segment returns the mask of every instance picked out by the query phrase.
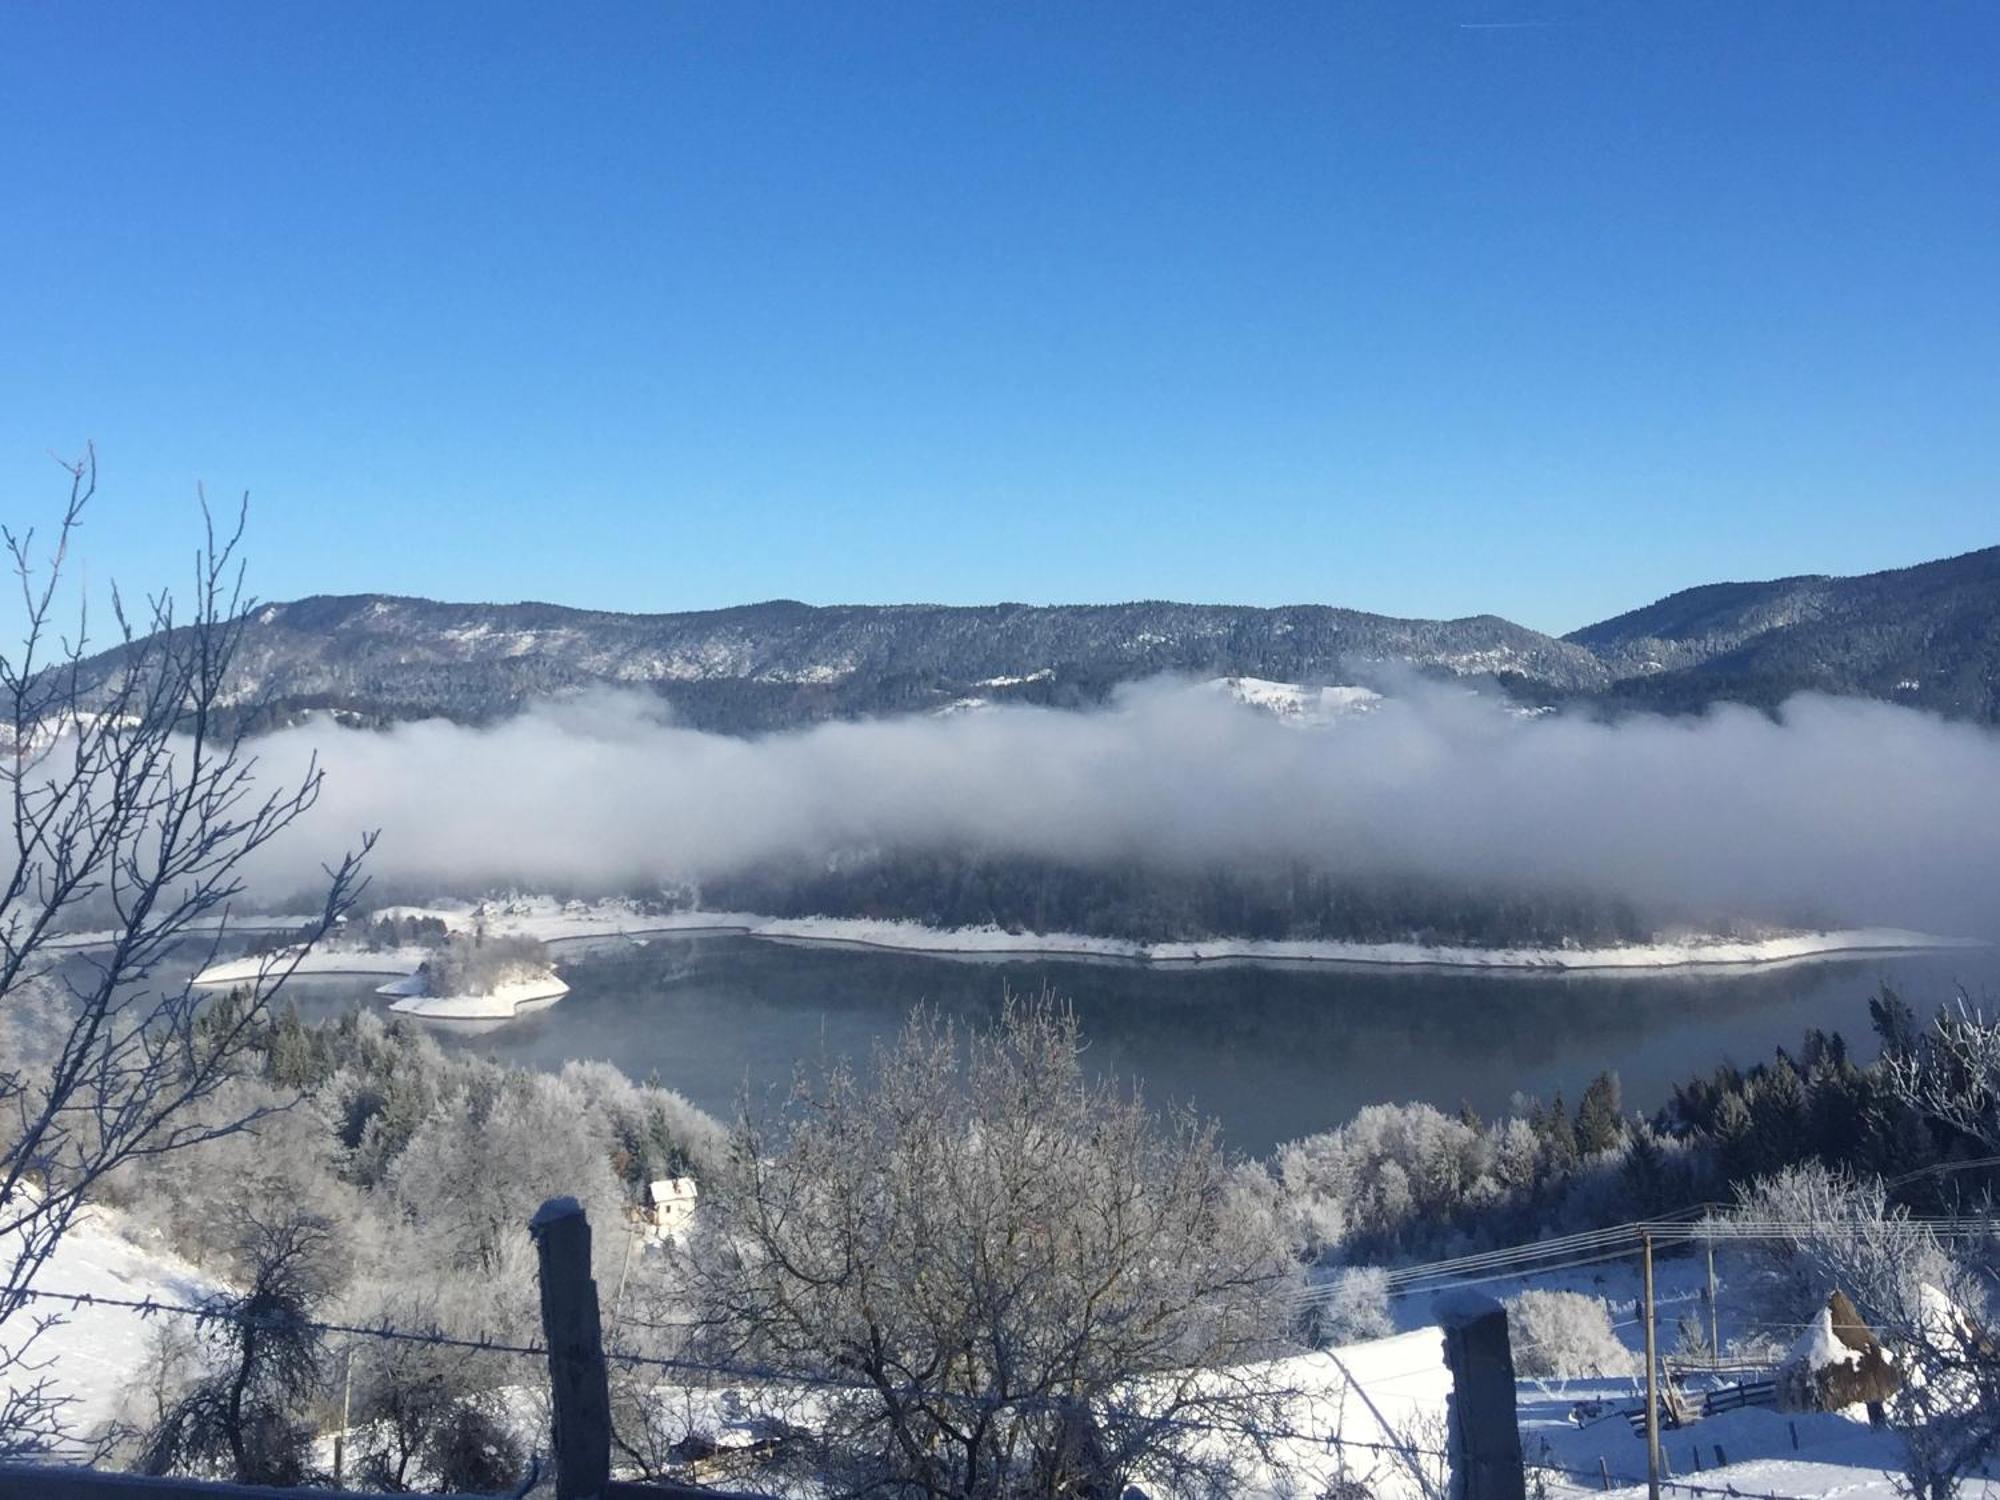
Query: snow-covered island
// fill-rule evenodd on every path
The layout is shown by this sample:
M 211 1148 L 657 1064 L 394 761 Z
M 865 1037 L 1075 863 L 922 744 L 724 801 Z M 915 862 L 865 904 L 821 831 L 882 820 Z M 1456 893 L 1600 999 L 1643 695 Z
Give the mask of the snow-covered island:
M 201 987 L 227 987 L 292 973 L 317 976 L 392 976 L 376 993 L 395 999 L 390 1009 L 429 1019 L 501 1021 L 554 1004 L 569 988 L 555 973 L 541 937 L 520 922 L 489 931 L 482 908 L 444 909 L 391 908 L 340 930 L 309 949 L 284 945 L 210 964 L 192 982 Z
M 376 993 L 395 998 L 391 1010 L 428 1019 L 470 1021 L 511 1020 L 524 1013 L 549 1007 L 568 992 L 568 985 L 555 974 L 542 941 L 526 935 L 489 936 L 458 933 L 427 957 L 413 974 L 379 987 Z

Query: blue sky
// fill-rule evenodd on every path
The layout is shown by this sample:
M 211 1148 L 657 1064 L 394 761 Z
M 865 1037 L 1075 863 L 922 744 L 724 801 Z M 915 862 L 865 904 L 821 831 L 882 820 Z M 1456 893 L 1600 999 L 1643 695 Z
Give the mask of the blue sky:
M 672 610 L 754 600 L 1312 600 L 1417 616 L 1494 612 L 1560 631 L 1701 580 L 1891 566 L 2000 542 L 2000 5 L 1808 0 L 1315 0 L 1308 4 L 704 4 L 18 3 L 0 10 L 0 513 L 19 524 L 53 508 L 60 477 L 47 455 L 97 441 L 106 485 L 85 547 L 94 576 L 148 584 L 180 572 L 193 539 L 194 486 L 253 493 L 253 584 L 264 597 L 370 590 Z

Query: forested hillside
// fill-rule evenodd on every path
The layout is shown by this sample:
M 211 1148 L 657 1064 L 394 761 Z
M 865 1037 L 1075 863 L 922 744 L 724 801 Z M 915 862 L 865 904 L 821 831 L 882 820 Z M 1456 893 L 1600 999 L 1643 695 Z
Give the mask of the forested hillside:
M 1884 698 L 1984 722 L 2000 721 L 2000 546 L 1920 566 L 1850 578 L 1796 577 L 1761 583 L 1712 585 L 1680 592 L 1652 605 L 1574 633 L 1565 639 L 1593 651 L 1615 679 L 1606 694 L 1612 701 L 1682 709 L 1721 699 L 1769 705 L 1807 689 Z
M 1245 676 L 1290 683 L 1366 682 L 1406 672 L 1493 683 L 1525 702 L 1652 706 L 1681 711 L 1723 699 L 1769 706 L 1802 689 L 1867 694 L 1990 723 L 2000 717 L 2000 547 L 1911 568 L 1853 578 L 1804 577 L 1698 587 L 1558 639 L 1489 615 L 1442 621 L 1395 618 L 1318 605 L 1265 608 L 1154 602 L 1093 606 L 811 606 L 785 600 L 689 614 L 624 614 L 537 604 L 457 604 L 370 595 L 314 598 L 262 607 L 245 622 L 225 696 L 231 711 L 261 729 L 325 709 L 366 724 L 437 715 L 472 724 L 504 717 L 531 701 L 604 683 L 658 693 L 683 724 L 730 733 L 755 733 L 833 719 L 1014 701 L 1075 708 L 1102 702 L 1117 685 L 1158 675 Z M 101 679 L 122 657 L 112 651 L 86 664 Z
M 1450 621 L 1402 620 L 1319 606 L 1270 609 L 1146 602 L 1106 606 L 859 606 L 819 608 L 783 601 L 691 614 L 615 614 L 542 605 L 441 604 L 419 599 L 355 596 L 265 606 L 247 620 L 228 695 L 237 707 L 273 723 L 312 709 L 336 709 L 371 720 L 440 715 L 471 723 L 503 716 L 529 700 L 600 683 L 649 688 L 669 700 L 685 723 L 731 732 L 750 732 L 837 717 L 937 708 L 967 696 L 1077 706 L 1100 701 L 1114 684 L 1165 673 L 1244 674 L 1289 681 L 1338 680 L 1351 671 L 1403 666 L 1454 676 L 1490 675 L 1566 692 L 1593 688 L 1604 676 L 1590 652 L 1492 617 Z M 91 663 L 101 673 L 119 659 L 113 652 Z

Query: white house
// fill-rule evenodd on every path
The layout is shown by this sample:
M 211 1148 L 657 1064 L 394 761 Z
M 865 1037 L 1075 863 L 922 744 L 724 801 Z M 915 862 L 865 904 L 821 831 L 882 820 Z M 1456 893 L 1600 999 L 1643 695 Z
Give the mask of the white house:
M 698 1186 L 692 1177 L 674 1177 L 651 1181 L 647 1188 L 647 1221 L 653 1238 L 668 1239 L 686 1229 L 691 1221 L 697 1204 Z

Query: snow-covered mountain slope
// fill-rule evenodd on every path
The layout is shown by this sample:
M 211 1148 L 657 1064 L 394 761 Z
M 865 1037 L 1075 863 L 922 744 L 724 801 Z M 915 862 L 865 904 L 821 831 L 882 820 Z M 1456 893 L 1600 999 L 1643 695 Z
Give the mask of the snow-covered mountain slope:
M 1688 707 L 1722 698 L 1772 703 L 1804 688 L 1864 693 L 1990 721 L 2000 718 L 2000 546 L 1911 568 L 1848 578 L 1810 576 L 1696 587 L 1557 639 L 1489 614 L 1446 620 L 1405 619 L 1315 604 L 1269 608 L 1148 601 L 1106 605 L 867 605 L 816 607 L 785 600 L 690 613 L 630 614 L 537 604 L 446 603 L 382 595 L 319 596 L 261 607 L 247 623 L 224 699 L 259 726 L 326 709 L 367 722 L 436 715 L 475 723 L 506 715 L 534 699 L 608 683 L 656 691 L 686 724 L 749 733 L 834 718 L 1025 701 L 1070 708 L 1100 702 L 1119 684 L 1166 673 L 1272 683 L 1365 682 L 1384 670 L 1499 680 L 1529 703 L 1587 698 Z M 107 674 L 119 659 L 115 651 L 90 662 L 89 672 Z
M 1244 676 L 1277 682 L 1352 681 L 1355 671 L 1390 668 L 1455 677 L 1498 677 L 1533 684 L 1537 692 L 1573 693 L 1602 687 L 1609 679 L 1591 652 L 1489 615 L 1449 621 L 1401 619 L 1315 605 L 1273 608 L 1147 602 L 1099 606 L 857 606 L 818 608 L 784 601 L 689 614 L 631 615 L 540 605 L 446 604 L 417 599 L 354 595 L 264 606 L 247 622 L 226 696 L 262 724 L 321 708 L 372 720 L 439 715 L 477 722 L 506 714 L 533 699 L 603 684 L 654 689 L 686 723 L 729 731 L 763 730 L 839 716 L 933 710 L 960 699 L 1076 706 L 1099 702 L 1118 684 L 1167 673 L 1199 677 Z M 115 652 L 92 663 L 98 673 L 115 667 Z
M 1243 676 L 1213 679 L 1206 686 L 1248 706 L 1264 711 L 1283 722 L 1301 725 L 1323 724 L 1370 710 L 1382 701 L 1382 694 L 1365 687 L 1348 685 L 1310 686 Z

